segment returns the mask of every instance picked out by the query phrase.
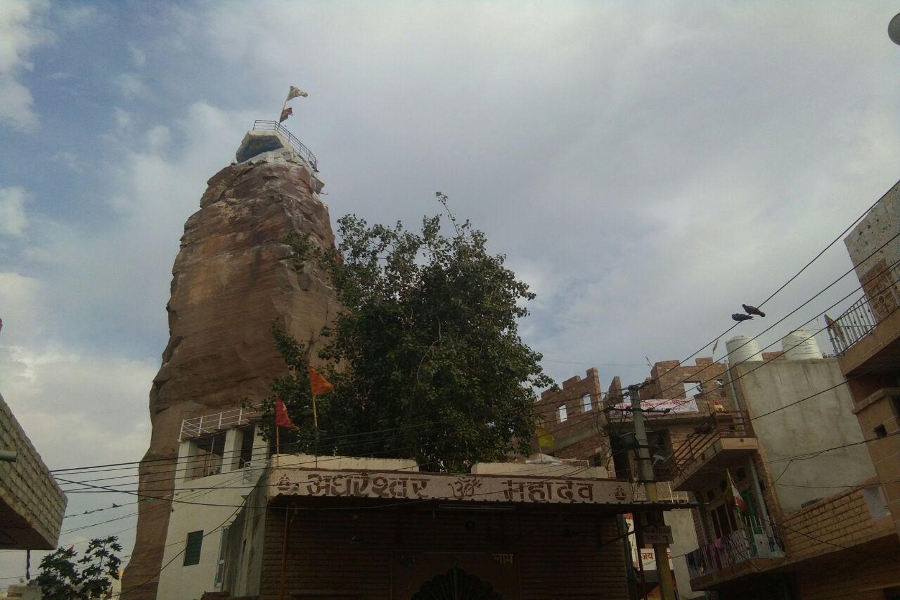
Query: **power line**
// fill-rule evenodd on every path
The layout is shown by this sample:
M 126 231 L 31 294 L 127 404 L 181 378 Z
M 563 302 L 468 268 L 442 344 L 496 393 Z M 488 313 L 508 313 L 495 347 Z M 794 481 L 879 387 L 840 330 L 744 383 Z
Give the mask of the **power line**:
M 733 350 L 725 354 L 721 360 L 726 358 L 774 328 L 832 287 L 856 269 L 853 267 L 844 273 L 810 298 L 764 330 L 749 339 Z M 814 317 L 805 322 L 801 327 L 809 323 L 818 317 L 824 315 L 826 311 L 836 306 L 858 291 L 863 290 L 863 286 L 861 285 L 840 300 L 819 313 Z M 861 263 L 866 261 L 900 236 L 900 231 L 868 255 Z M 688 382 L 686 378 L 660 391 L 660 395 L 673 388 Z M 710 363 L 688 377 L 692 378 L 711 367 L 714 363 Z M 900 261 L 896 261 L 879 272 L 876 276 L 897 265 Z M 785 337 L 783 336 L 766 347 L 767 349 Z M 749 357 L 735 364 L 732 367 L 747 361 Z M 737 325 L 736 323 L 729 331 Z M 685 362 L 680 360 L 679 364 Z
M 796 273 L 770 295 L 762 302 L 755 306 L 762 307 L 784 289 L 799 276 L 837 242 L 872 210 L 881 201 L 881 197 L 871 205 L 844 230 L 819 252 Z M 734 329 L 740 323 L 736 323 L 714 338 L 709 342 L 679 362 L 681 364 L 695 356 L 719 339 Z
M 131 469 L 154 463 L 170 462 L 178 458 L 173 456 L 165 458 L 133 461 L 95 465 L 73 467 L 49 470 L 52 473 L 58 473 L 76 471 L 82 471 L 88 469 L 98 469 L 108 467 L 117 467 L 131 465 L 131 467 L 124 467 Z M 426 422 L 370 431 L 320 438 L 320 443 L 346 438 L 400 430 L 437 424 L 441 421 Z M 299 441 L 289 444 L 284 444 L 285 447 L 298 445 Z M 230 452 L 228 453 L 235 453 L 238 451 Z

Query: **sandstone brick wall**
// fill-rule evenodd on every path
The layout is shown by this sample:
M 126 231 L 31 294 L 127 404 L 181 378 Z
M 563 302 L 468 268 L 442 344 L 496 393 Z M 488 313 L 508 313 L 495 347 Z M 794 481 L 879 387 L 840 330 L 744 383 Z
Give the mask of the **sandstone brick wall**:
M 900 417 L 895 399 L 900 397 L 900 388 L 882 388 L 856 404 L 856 412 L 863 435 L 868 442 L 866 446 L 875 468 L 893 518 L 896 530 L 900 533 L 900 435 Z
M 697 357 L 694 365 L 682 365 L 678 360 L 662 361 L 655 363 L 640 395 L 642 399 L 684 397 L 687 389 L 690 396 L 698 395 L 698 390 L 693 388 L 698 382 L 701 386 L 700 397 L 696 399 L 700 413 L 710 413 L 710 404 L 714 400 L 720 403 L 728 410 L 734 410 L 734 406 L 727 394 L 726 387 L 719 385 L 719 381 L 724 379 L 725 365 L 713 362 L 713 357 Z
M 558 433 L 568 436 L 582 426 L 587 426 L 597 424 L 605 424 L 605 419 L 601 404 L 601 391 L 598 371 L 593 368 L 588 370 L 584 379 L 579 376 L 572 377 L 564 381 L 559 391 L 547 390 L 543 391 L 539 400 L 535 405 L 535 409 L 544 428 L 554 435 Z M 561 405 L 566 405 L 567 417 L 566 421 L 559 421 L 558 410 Z M 591 410 L 585 410 L 584 397 L 590 398 Z
M 0 462 L 0 505 L 7 505 L 17 516 L 5 518 L 0 526 L 0 531 L 3 535 L 0 547 L 24 549 L 55 549 L 68 498 L 63 493 L 3 398 L 0 395 L 0 448 L 17 452 L 17 460 L 13 462 Z
M 792 559 L 796 559 L 836 551 L 842 546 L 851 546 L 863 539 L 871 538 L 885 529 L 872 520 L 866 501 L 860 488 L 855 488 L 845 492 L 832 496 L 785 517 L 780 523 L 787 550 Z
M 555 447 L 541 450 L 561 458 L 574 458 L 590 460 L 594 457 L 603 457 L 601 464 L 607 468 L 612 476 L 613 472 L 609 449 L 608 418 L 603 409 L 601 389 L 597 370 L 592 368 L 586 372 L 586 377 L 575 376 L 564 381 L 559 391 L 545 390 L 534 408 L 541 424 L 554 437 Z M 562 404 L 566 406 L 567 417 L 564 422 L 559 419 L 559 408 Z M 590 398 L 590 409 L 586 411 L 585 400 Z

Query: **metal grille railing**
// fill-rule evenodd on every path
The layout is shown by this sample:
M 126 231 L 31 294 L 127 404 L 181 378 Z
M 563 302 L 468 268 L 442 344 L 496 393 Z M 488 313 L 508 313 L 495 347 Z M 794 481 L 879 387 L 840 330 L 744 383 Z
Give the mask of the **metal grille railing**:
M 308 162 L 315 172 L 318 172 L 317 163 L 317 159 L 311 151 L 285 127 L 277 121 L 261 120 L 254 121 L 253 130 L 262 131 L 274 131 L 278 133 L 286 139 L 297 153 Z
M 253 410 L 241 408 L 188 419 L 183 419 L 179 437 L 179 442 L 199 437 L 203 435 L 237 427 L 251 423 L 251 419 L 257 416 Z
M 669 469 L 670 478 L 673 479 L 687 468 L 696 460 L 703 455 L 704 451 L 721 438 L 741 438 L 754 437 L 750 422 L 749 414 L 744 411 L 713 412 L 702 424 L 695 428 L 695 432 L 677 448 L 666 465 Z
M 785 556 L 779 532 L 769 523 L 752 516 L 744 518 L 743 528 L 727 534 L 711 543 L 702 546 L 686 555 L 689 577 L 693 579 L 712 574 L 725 568 L 737 565 L 755 558 L 780 558 Z
M 836 354 L 841 355 L 874 330 L 877 325 L 900 307 L 900 293 L 896 285 L 900 278 L 900 268 L 896 262 L 888 266 L 883 264 L 877 272 L 867 274 L 866 280 L 863 284 L 864 294 L 834 321 L 827 321 L 828 335 Z M 877 264 L 872 271 L 879 269 Z

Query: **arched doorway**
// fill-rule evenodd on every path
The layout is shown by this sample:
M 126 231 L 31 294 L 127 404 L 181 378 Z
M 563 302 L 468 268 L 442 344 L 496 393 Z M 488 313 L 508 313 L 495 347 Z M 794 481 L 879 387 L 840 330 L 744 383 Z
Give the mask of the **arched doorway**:
M 501 596 L 493 590 L 491 586 L 477 577 L 457 568 L 453 568 L 446 573 L 435 577 L 424 583 L 418 591 L 413 595 L 411 600 L 502 600 Z

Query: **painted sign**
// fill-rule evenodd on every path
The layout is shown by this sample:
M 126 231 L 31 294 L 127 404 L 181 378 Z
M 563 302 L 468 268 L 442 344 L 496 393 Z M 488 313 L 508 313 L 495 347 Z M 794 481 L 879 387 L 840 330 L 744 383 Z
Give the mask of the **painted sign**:
M 389 499 L 507 502 L 520 503 L 587 504 L 626 504 L 633 501 L 632 487 L 615 481 L 567 478 L 463 475 L 436 473 L 403 473 L 395 471 L 339 471 L 280 468 L 273 472 L 268 496 L 291 495 L 314 497 L 347 497 Z
M 645 526 L 642 531 L 643 542 L 650 545 L 657 544 L 673 544 L 673 537 L 672 528 L 669 526 Z
M 651 399 L 641 400 L 641 408 L 649 412 L 644 413 L 650 418 L 662 416 L 669 414 L 698 413 L 699 409 L 695 399 L 691 398 L 673 398 L 671 399 Z M 617 404 L 614 407 L 619 410 L 625 410 L 631 407 L 630 401 Z

